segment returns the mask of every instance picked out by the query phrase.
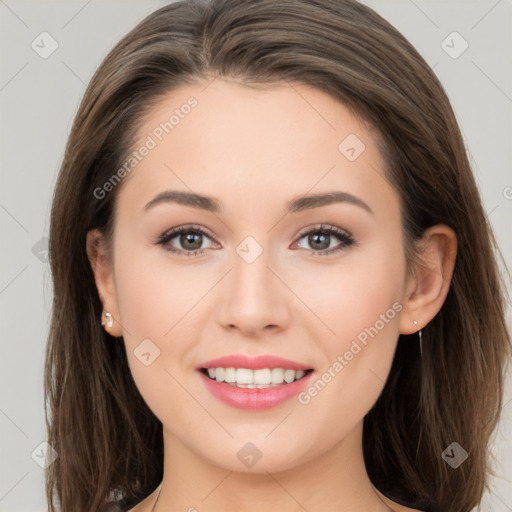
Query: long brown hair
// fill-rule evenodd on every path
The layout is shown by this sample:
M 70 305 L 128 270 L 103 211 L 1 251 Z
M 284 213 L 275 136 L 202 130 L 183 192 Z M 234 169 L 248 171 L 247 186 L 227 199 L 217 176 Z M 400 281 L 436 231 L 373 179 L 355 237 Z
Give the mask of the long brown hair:
M 496 264 L 497 247 L 478 192 L 455 116 L 441 84 L 422 57 L 398 31 L 371 9 L 353 0 L 197 0 L 172 3 L 147 16 L 110 51 L 88 85 L 72 127 L 53 198 L 49 250 L 54 292 L 53 309 L 46 356 L 45 377 L 48 441 L 59 455 L 46 471 L 46 489 L 50 512 L 56 511 L 55 498 L 64 512 L 99 510 L 114 496 L 122 497 L 124 506 L 136 505 L 157 487 L 163 476 L 162 425 L 142 399 L 132 379 L 122 338 L 112 338 L 100 325 L 102 307 L 86 252 L 86 233 L 98 227 L 111 241 L 115 200 L 123 183 L 99 200 L 93 191 L 108 181 L 133 149 L 141 119 L 158 99 L 173 89 L 203 79 L 229 77 L 247 85 L 277 82 L 305 83 L 333 96 L 374 127 L 380 137 L 388 179 L 400 194 L 407 262 L 414 262 L 414 243 L 430 225 L 447 224 L 457 233 L 458 253 L 450 290 L 441 310 L 423 330 L 423 355 L 420 359 L 416 335 L 400 336 L 391 371 L 383 392 L 364 420 L 363 440 L 365 463 L 372 482 L 386 496 L 408 506 L 446 512 L 467 512 L 481 501 L 491 469 L 489 444 L 501 412 L 504 372 L 512 348 L 505 321 L 505 290 Z M 454 471 L 440 455 L 454 440 L 468 452 L 469 458 Z

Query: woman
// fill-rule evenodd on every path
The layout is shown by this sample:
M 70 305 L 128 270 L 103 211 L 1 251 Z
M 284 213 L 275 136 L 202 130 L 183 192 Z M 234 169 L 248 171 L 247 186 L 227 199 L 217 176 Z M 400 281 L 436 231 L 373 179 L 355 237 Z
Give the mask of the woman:
M 108 504 L 134 512 L 246 510 L 426 511 L 467 512 L 480 502 L 490 470 L 488 442 L 500 416 L 504 369 L 512 349 L 504 318 L 504 298 L 494 254 L 495 247 L 452 108 L 434 73 L 404 37 L 368 7 L 354 1 L 326 0 L 216 0 L 175 2 L 152 13 L 119 42 L 94 74 L 76 116 L 56 187 L 51 219 L 50 256 L 54 287 L 54 307 L 47 352 L 45 390 L 49 404 L 48 441 L 60 455 L 47 471 L 47 497 L 53 512 L 55 494 L 63 511 L 108 510 Z

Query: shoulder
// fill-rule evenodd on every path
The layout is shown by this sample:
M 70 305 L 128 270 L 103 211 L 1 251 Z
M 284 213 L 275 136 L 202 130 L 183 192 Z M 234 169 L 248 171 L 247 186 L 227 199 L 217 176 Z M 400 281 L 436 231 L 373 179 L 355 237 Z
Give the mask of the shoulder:
M 394 512 L 426 512 L 428 511 L 423 511 L 419 509 L 411 508 L 401 505 L 398 504 L 394 502 L 389 502 L 389 506 L 392 510 Z
M 114 502 L 109 502 L 101 507 L 98 511 L 99 512 L 125 512 L 127 509 L 123 507 L 118 503 Z
M 120 501 L 121 502 L 110 502 L 104 505 L 98 512 L 142 512 L 140 507 Z
M 402 505 L 399 505 L 395 503 L 391 504 L 393 505 L 389 505 L 392 507 L 393 512 L 426 512 L 428 511 L 423 511 L 419 509 L 410 508 Z
M 400 504 L 392 500 L 381 493 L 378 489 L 374 488 L 381 500 L 394 512 L 428 512 L 422 510 L 408 507 Z
M 429 512 L 418 509 L 412 508 L 402 505 L 395 503 L 397 502 L 388 501 L 390 502 L 386 502 L 393 512 Z

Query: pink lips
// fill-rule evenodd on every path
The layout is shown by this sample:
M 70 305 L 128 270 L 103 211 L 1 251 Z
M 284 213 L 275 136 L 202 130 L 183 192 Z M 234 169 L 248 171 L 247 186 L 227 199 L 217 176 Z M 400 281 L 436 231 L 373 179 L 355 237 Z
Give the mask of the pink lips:
M 284 359 L 276 356 L 265 355 L 254 357 L 250 357 L 242 355 L 231 355 L 204 362 L 196 369 L 205 368 L 223 367 L 225 368 L 229 367 L 255 369 L 272 368 L 279 368 L 299 370 L 306 370 L 311 368 L 310 366 L 306 366 L 291 360 Z
M 199 374 L 207 388 L 214 397 L 235 408 L 251 410 L 261 410 L 274 407 L 299 394 L 306 386 L 310 382 L 313 372 L 309 372 L 302 378 L 289 384 L 284 383 L 278 386 L 260 389 L 239 388 L 229 384 L 211 379 L 200 370 L 205 368 L 228 367 L 253 369 L 272 368 L 279 368 L 299 370 L 307 370 L 311 368 L 302 364 L 275 356 L 260 356 L 253 358 L 241 355 L 234 355 L 207 361 L 197 367 Z

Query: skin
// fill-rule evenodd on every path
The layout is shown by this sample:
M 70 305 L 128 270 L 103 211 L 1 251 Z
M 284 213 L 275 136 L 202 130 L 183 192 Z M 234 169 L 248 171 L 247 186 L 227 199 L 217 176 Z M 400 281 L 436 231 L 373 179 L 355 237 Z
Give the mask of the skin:
M 116 205 L 113 261 L 107 259 L 100 232 L 88 232 L 87 249 L 105 311 L 111 312 L 115 321 L 108 333 L 123 337 L 132 375 L 145 401 L 164 426 L 164 477 L 161 486 L 131 511 L 151 511 L 161 487 L 162 491 L 155 511 L 174 510 L 222 511 L 367 511 L 411 510 L 386 499 L 371 484 L 364 463 L 362 449 L 362 421 L 381 393 L 390 369 L 399 333 L 410 334 L 425 326 L 439 311 L 448 291 L 456 253 L 456 236 L 448 226 L 437 225 L 425 232 L 415 274 L 406 273 L 398 193 L 385 178 L 374 132 L 336 100 L 310 86 L 281 84 L 255 90 L 223 79 L 172 90 L 147 116 L 139 131 L 141 141 L 193 95 L 199 103 L 124 179 Z M 263 412 L 234 409 L 211 396 L 194 367 L 203 361 L 239 352 L 250 356 L 272 354 L 304 363 L 321 375 L 365 328 L 371 326 L 397 302 L 402 308 L 306 406 L 293 399 Z M 188 256 L 169 252 L 152 242 L 172 227 L 194 223 L 213 234 L 203 239 L 204 254 Z M 323 223 L 350 232 L 356 242 L 338 252 L 325 255 L 312 254 L 315 247 L 299 231 Z M 167 188 L 213 196 L 223 203 L 224 209 L 218 214 L 175 203 L 160 204 L 144 213 L 144 205 Z M 337 203 L 285 215 L 285 204 L 293 198 L 332 190 L 345 191 L 365 201 L 373 214 L 354 204 Z M 355 161 L 349 161 L 337 148 L 348 134 L 355 134 L 367 147 Z M 249 235 L 263 247 L 263 253 L 251 264 L 240 257 L 235 249 Z M 160 349 L 160 355 L 147 367 L 133 353 L 147 337 Z M 250 441 L 263 455 L 251 469 L 240 462 L 236 453 Z M 176 237 L 167 244 L 183 251 L 187 241 Z M 324 247 L 336 248 L 343 243 L 332 234 Z

